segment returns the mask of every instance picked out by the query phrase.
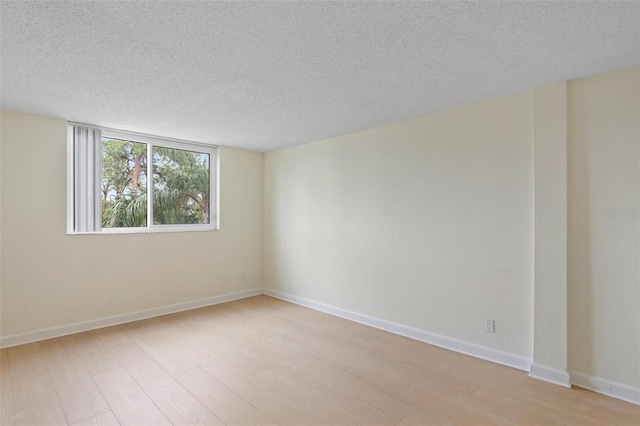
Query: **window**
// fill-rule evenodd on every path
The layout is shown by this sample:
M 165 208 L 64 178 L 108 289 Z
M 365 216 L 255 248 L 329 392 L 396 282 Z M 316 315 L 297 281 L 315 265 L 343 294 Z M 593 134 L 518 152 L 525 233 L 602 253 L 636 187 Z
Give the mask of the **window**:
M 69 168 L 68 233 L 111 233 L 210 230 L 217 229 L 217 147 L 154 137 L 140 134 L 69 124 Z

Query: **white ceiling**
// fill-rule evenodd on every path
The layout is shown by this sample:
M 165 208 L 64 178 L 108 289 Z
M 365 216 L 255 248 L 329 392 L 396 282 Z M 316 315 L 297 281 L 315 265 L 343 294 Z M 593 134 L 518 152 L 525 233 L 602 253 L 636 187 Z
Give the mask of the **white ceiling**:
M 640 2 L 252 2 L 61 2 L 15 2 L 2 0 L 0 12 L 1 108 L 171 137 L 265 151 L 332 137 L 529 89 L 543 84 L 591 75 L 640 64 Z

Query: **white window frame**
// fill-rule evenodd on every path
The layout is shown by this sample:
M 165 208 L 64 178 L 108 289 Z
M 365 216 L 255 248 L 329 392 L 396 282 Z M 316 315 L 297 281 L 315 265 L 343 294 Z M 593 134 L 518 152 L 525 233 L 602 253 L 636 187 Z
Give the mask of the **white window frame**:
M 140 133 L 69 122 L 67 136 L 67 235 L 123 234 L 167 232 L 214 231 L 219 230 L 219 147 L 214 145 L 161 137 Z M 102 228 L 95 232 L 76 232 L 74 228 L 74 154 L 73 131 L 74 126 L 78 126 L 101 129 L 103 137 L 146 143 L 147 149 L 147 227 Z M 210 191 L 209 204 L 210 224 L 177 224 L 157 225 L 153 224 L 153 163 L 152 158 L 154 146 L 176 149 L 209 154 L 210 180 Z

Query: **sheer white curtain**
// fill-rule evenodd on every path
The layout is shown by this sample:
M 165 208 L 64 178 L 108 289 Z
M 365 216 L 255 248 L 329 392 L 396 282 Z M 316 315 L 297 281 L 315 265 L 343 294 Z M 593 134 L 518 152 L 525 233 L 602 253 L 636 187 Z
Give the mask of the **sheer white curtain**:
M 74 165 L 74 232 L 97 232 L 101 230 L 101 206 L 100 187 L 102 152 L 101 129 L 74 126 L 73 133 Z

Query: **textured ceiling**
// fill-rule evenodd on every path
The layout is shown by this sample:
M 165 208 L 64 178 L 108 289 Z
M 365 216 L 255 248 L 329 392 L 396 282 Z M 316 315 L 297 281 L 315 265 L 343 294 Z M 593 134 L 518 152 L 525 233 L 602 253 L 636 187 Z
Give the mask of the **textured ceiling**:
M 265 151 L 341 135 L 516 92 L 557 81 L 576 78 L 640 64 L 640 2 L 252 2 L 61 2 L 22 2 L 2 1 L 0 10 L 1 108 L 171 137 Z

